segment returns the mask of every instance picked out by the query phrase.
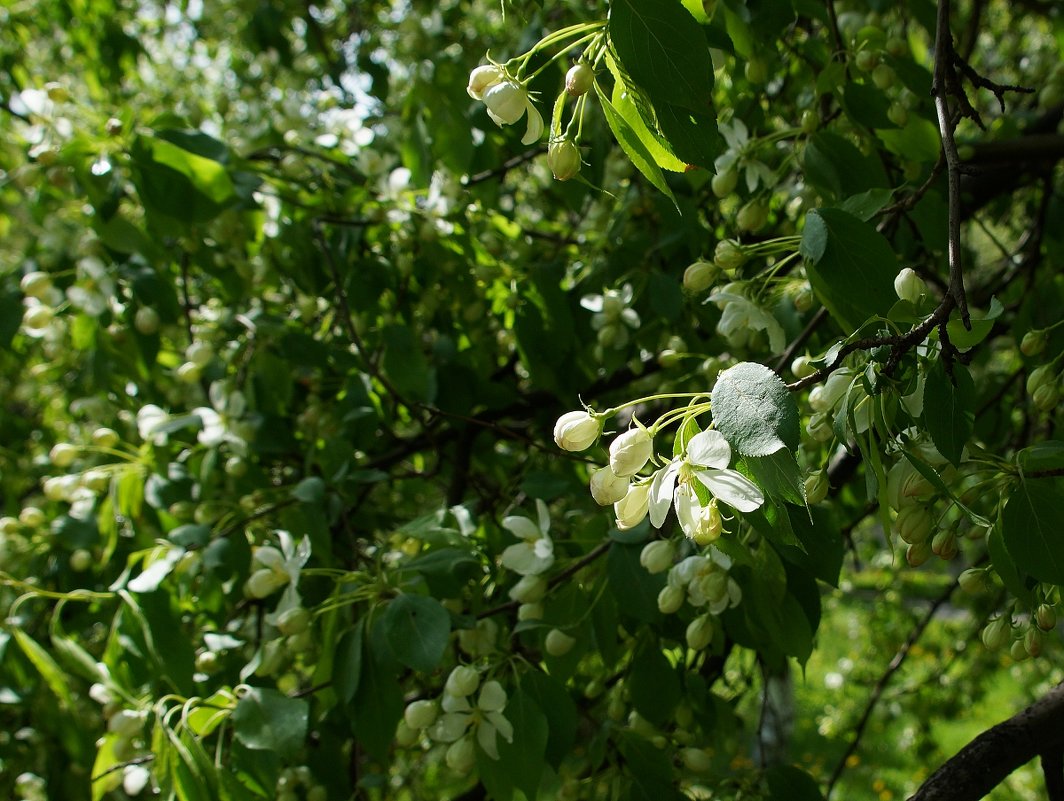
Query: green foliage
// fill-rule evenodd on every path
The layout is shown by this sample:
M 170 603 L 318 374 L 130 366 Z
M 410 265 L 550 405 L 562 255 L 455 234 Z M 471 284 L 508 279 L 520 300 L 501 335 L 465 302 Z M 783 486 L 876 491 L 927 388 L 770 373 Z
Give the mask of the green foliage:
M 962 169 L 946 158 L 932 93 L 938 20 L 928 2 L 617 0 L 599 6 L 569 2 L 177 3 L 41 0 L 0 10 L 0 644 L 0 798 L 113 801 L 156 793 L 163 799 L 488 798 L 514 800 L 904 798 L 969 739 L 1060 681 L 1064 445 L 1058 441 L 1064 346 L 1059 174 L 1033 169 L 1026 133 L 1055 137 L 1063 88 L 1061 19 L 1046 6 L 990 0 L 951 19 L 959 72 L 944 82 Z M 1021 770 L 1001 797 L 1034 798 L 1041 789 Z M 974 91 L 982 78 L 1038 93 Z

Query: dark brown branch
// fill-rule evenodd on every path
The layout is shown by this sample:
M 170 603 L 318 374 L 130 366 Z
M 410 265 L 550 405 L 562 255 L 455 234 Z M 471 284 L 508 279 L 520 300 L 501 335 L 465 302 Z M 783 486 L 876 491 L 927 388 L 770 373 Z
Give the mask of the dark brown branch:
M 846 750 L 839 760 L 828 783 L 826 794 L 828 798 L 845 769 L 849 757 L 856 751 L 873 712 L 893 675 L 898 671 L 913 647 L 922 635 L 940 607 L 946 603 L 958 585 L 955 581 L 937 598 L 932 603 L 924 615 L 917 623 L 906 640 L 898 650 L 873 688 L 861 717 L 854 729 L 853 737 Z
M 1040 755 L 1049 754 L 1052 765 L 1054 751 L 1057 755 L 1064 747 L 1064 682 L 1026 709 L 980 734 L 937 770 L 908 801 L 976 801 L 983 798 L 1017 768 Z
M 1064 801 L 1064 748 L 1057 747 L 1048 749 L 1041 754 L 1041 759 L 1047 794 L 1048 801 Z

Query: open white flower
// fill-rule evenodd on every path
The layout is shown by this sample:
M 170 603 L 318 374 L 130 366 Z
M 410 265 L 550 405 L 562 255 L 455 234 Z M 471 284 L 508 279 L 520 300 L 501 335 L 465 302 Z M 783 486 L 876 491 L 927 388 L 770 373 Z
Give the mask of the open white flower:
M 531 99 L 526 83 L 519 82 L 508 74 L 502 67 L 495 65 L 484 65 L 472 70 L 466 92 L 473 98 L 485 103 L 490 118 L 499 126 L 514 124 L 527 114 L 528 120 L 525 136 L 521 140 L 522 144 L 529 145 L 540 139 L 544 130 L 543 118 Z
M 714 430 L 699 432 L 688 442 L 685 454 L 672 460 L 667 466 L 656 472 L 651 483 L 649 503 L 649 512 L 652 525 L 657 528 L 661 526 L 667 515 L 669 507 L 675 503 L 677 517 L 685 534 L 690 538 L 703 537 L 703 529 L 711 517 L 698 499 L 692 482 L 697 479 L 716 498 L 743 512 L 753 511 L 762 505 L 765 497 L 759 487 L 737 471 L 728 469 L 731 457 L 731 449 L 723 435 Z
M 550 521 L 549 512 L 545 503 L 537 498 L 537 511 L 538 523 L 521 516 L 508 516 L 502 521 L 502 525 L 522 541 L 506 548 L 501 555 L 501 565 L 523 576 L 541 574 L 550 568 L 554 563 L 553 543 L 549 535 Z
M 477 741 L 484 752 L 492 759 L 498 760 L 497 735 L 512 743 L 513 739 L 513 725 L 501 714 L 507 703 L 507 694 L 499 682 L 492 680 L 485 683 L 479 693 L 476 706 L 471 706 L 467 697 L 444 694 L 441 706 L 446 714 L 439 717 L 430 729 L 430 738 L 438 742 L 454 742 L 460 739 L 471 726 L 475 729 Z

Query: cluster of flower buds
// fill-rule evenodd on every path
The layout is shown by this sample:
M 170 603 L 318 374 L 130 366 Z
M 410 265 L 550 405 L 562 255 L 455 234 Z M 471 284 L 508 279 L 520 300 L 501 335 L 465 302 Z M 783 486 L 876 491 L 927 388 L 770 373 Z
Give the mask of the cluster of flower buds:
M 1048 412 L 1056 409 L 1061 393 L 1062 374 L 1056 368 L 1056 359 L 1052 362 L 1041 366 L 1032 370 L 1027 379 L 1026 386 L 1027 393 L 1033 405 L 1039 410 Z
M 513 726 L 503 713 L 507 703 L 507 693 L 498 681 L 490 680 L 482 684 L 477 668 L 460 664 L 449 673 L 441 698 L 416 700 L 407 705 L 397 728 L 396 738 L 399 745 L 409 748 L 419 743 L 423 737 L 432 742 L 446 744 L 445 762 L 455 773 L 466 774 L 473 768 L 476 758 L 475 743 L 492 759 L 499 759 L 497 737 L 509 742 L 513 742 Z M 476 693 L 475 703 L 471 700 Z
M 727 609 L 739 605 L 742 596 L 741 587 L 728 575 L 732 560 L 714 547 L 706 555 L 692 555 L 674 564 L 671 544 L 666 541 L 656 541 L 648 544 L 641 553 L 641 563 L 652 573 L 668 570 L 666 586 L 660 591 L 657 601 L 659 610 L 664 614 L 673 614 L 679 611 L 685 602 L 702 611 L 686 628 L 687 645 L 694 650 L 701 650 L 708 646 L 716 629 L 716 617 Z
M 932 508 L 937 492 L 933 486 L 914 466 L 908 459 L 903 457 L 887 472 L 887 493 L 888 503 L 897 513 L 892 525 L 892 530 L 899 539 L 907 545 L 906 560 L 910 566 L 917 567 L 934 555 L 946 560 L 952 559 L 958 552 L 956 525 L 940 527 Z M 952 471 L 944 458 L 932 447 L 924 445 L 919 454 L 939 470 Z

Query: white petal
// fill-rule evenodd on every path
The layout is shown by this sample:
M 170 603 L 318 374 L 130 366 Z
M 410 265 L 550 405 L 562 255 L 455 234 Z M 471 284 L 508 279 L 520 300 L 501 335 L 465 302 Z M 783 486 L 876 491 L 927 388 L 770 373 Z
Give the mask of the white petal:
M 677 489 L 675 501 L 677 518 L 684 533 L 688 538 L 692 538 L 697 531 L 702 509 L 697 497 L 689 485 L 685 484 Z
M 764 501 L 764 496 L 760 488 L 744 476 L 736 471 L 732 470 L 722 470 L 706 469 L 696 473 L 698 478 L 714 496 L 741 512 L 750 512 L 761 506 Z
M 530 99 L 527 104 L 528 125 L 524 136 L 521 141 L 525 145 L 530 145 L 538 141 L 542 136 L 544 129 L 544 122 L 542 116 Z
M 548 508 L 544 501 L 538 499 L 536 500 L 538 524 L 540 532 L 545 535 L 549 532 L 550 526 L 550 517 Z
M 673 500 L 673 495 L 679 466 L 679 462 L 673 462 L 654 474 L 651 484 L 649 499 L 649 510 L 652 527 L 660 528 L 666 517 Z
M 536 541 L 533 545 L 533 551 L 536 557 L 541 560 L 549 559 L 553 560 L 553 543 L 547 536 Z
M 491 723 L 485 720 L 480 723 L 476 731 L 477 740 L 481 748 L 491 759 L 498 760 L 499 756 L 496 743 L 496 727 Z
M 498 681 L 492 680 L 485 683 L 480 692 L 478 699 L 478 707 L 485 712 L 500 712 L 505 708 L 507 701 L 507 695 L 501 684 Z
M 495 728 L 499 735 L 501 735 L 508 743 L 512 743 L 513 739 L 513 728 L 511 723 L 499 712 L 490 712 L 485 716 Z
M 597 313 L 602 311 L 604 303 L 603 295 L 584 295 L 580 301 L 580 306 L 589 311 Z
M 526 517 L 518 516 L 508 516 L 502 520 L 502 526 L 519 538 L 525 540 L 533 541 L 539 539 L 541 535 L 540 529 L 533 521 Z
M 722 434 L 715 430 L 707 430 L 697 434 L 687 443 L 687 461 L 691 464 L 699 466 L 726 469 L 731 459 L 731 448 Z
M 463 735 L 472 719 L 472 715 L 460 713 L 448 713 L 437 719 L 430 730 L 430 736 L 433 741 L 448 743 L 456 741 Z

